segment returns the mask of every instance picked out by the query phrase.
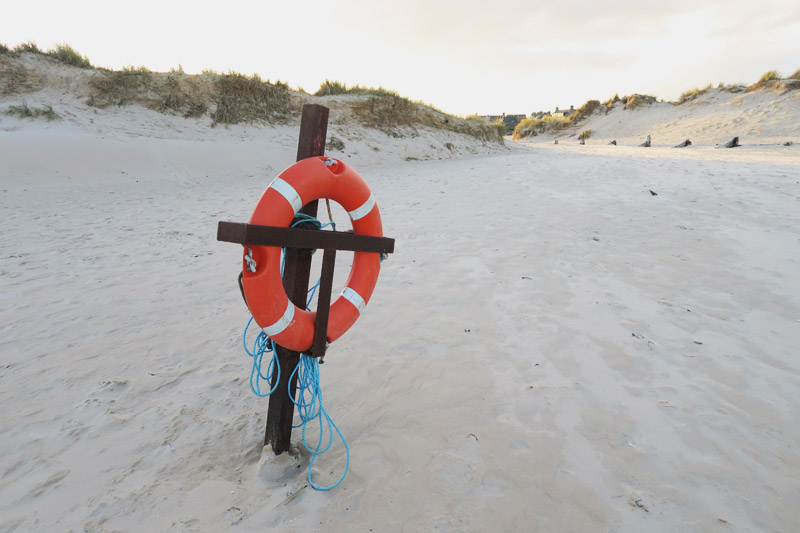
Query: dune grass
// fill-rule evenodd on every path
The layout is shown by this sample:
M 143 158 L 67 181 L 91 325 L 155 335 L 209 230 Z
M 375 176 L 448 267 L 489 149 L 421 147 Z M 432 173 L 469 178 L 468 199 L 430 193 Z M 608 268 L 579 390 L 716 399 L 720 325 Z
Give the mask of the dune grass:
M 683 92 L 680 96 L 676 103 L 674 102 L 675 105 L 679 105 L 694 100 L 698 97 L 706 93 L 712 89 L 712 84 L 709 83 L 706 87 L 702 88 L 694 88 Z
M 472 136 L 485 141 L 501 143 L 505 130 L 504 126 L 498 127 L 487 124 L 482 119 L 472 120 L 449 115 L 430 105 L 407 98 L 394 91 L 383 88 L 366 87 L 358 85 L 350 87 L 339 81 L 325 80 L 313 96 L 356 95 L 367 97 L 348 103 L 363 126 L 380 130 L 390 136 L 398 138 L 403 137 L 407 134 L 415 135 L 414 128 L 420 126 L 442 129 Z M 404 131 L 404 128 L 412 129 L 412 132 Z
M 572 121 L 568 118 L 547 116 L 540 118 L 525 118 L 516 126 L 512 135 L 512 139 L 517 139 L 532 136 L 537 136 L 546 132 L 556 132 L 571 125 Z
M 15 56 L 24 53 L 40 54 L 70 66 L 92 71 L 83 79 L 89 91 L 87 104 L 100 108 L 136 104 L 161 112 L 197 117 L 208 114 L 213 124 L 259 123 L 272 124 L 299 119 L 301 104 L 309 99 L 307 93 L 293 93 L 286 83 L 265 81 L 257 75 L 247 76 L 233 71 L 223 75 L 213 70 L 205 70 L 199 75 L 186 75 L 181 65 L 167 73 L 156 73 L 143 66 L 127 66 L 117 71 L 93 66 L 88 58 L 64 42 L 45 52 L 31 41 L 12 48 L 0 44 L 0 54 Z M 445 113 L 428 104 L 408 99 L 391 90 L 357 85 L 350 87 L 339 81 L 325 80 L 314 96 L 341 95 L 355 95 L 363 97 L 343 103 L 364 127 L 377 129 L 394 136 L 418 135 L 416 127 L 429 127 L 469 135 L 485 141 L 502 143 L 504 125 L 488 125 L 482 120 L 468 120 Z M 40 86 L 43 78 L 21 63 L 12 63 L 0 64 L 0 94 L 5 95 L 34 90 Z
M 40 54 L 44 54 L 44 52 L 37 46 L 35 42 L 31 41 L 27 41 L 29 42 L 22 43 L 17 46 L 12 51 L 17 54 L 25 52 L 35 53 Z
M 277 123 L 285 121 L 298 112 L 286 83 L 264 81 L 258 75 L 248 76 L 234 72 L 219 74 L 213 71 L 206 71 L 198 76 L 187 75 L 180 69 L 167 73 L 155 73 L 144 67 L 129 66 L 120 71 L 108 71 L 90 79 L 89 84 L 93 91 L 88 104 L 102 108 L 112 105 L 120 106 L 137 103 L 160 112 L 170 112 L 187 117 L 200 117 L 213 108 L 211 113 L 212 125 L 246 123 Z
M 27 42 L 22 43 L 11 49 L 7 45 L 0 43 L 0 54 L 17 55 L 24 53 L 33 53 L 50 57 L 65 64 L 81 68 L 90 69 L 94 68 L 87 56 L 82 55 L 69 45 L 65 43 L 57 43 L 54 48 L 47 51 L 40 49 L 36 43 L 32 41 Z
M 61 43 L 56 45 L 53 49 L 44 54 L 47 55 L 65 64 L 81 68 L 89 69 L 94 68 L 87 56 L 80 54 L 69 45 L 65 43 Z
M 465 117 L 464 116 L 464 120 L 478 124 L 486 124 L 486 121 L 478 115 L 476 114 L 472 114 Z
M 776 70 L 769 70 L 762 75 L 757 82 L 747 87 L 747 92 L 763 89 L 769 89 L 780 92 L 798 89 L 797 81 L 800 80 L 800 69 L 799 69 L 786 79 Z
M 56 120 L 61 118 L 53 109 L 51 105 L 44 105 L 40 107 L 30 107 L 24 102 L 19 105 L 12 105 L 4 111 L 4 114 L 21 118 L 43 118 L 49 121 Z
M 278 81 L 274 84 L 263 80 L 256 74 L 250 77 L 234 72 L 218 77 L 215 82 L 215 97 L 216 109 L 211 116 L 214 125 L 219 123 L 228 124 L 261 122 L 265 123 L 284 122 L 292 115 L 298 113 L 298 106 L 294 104 L 287 84 Z
M 136 102 L 151 82 L 152 76 L 151 71 L 137 69 L 133 67 L 126 67 L 120 71 L 108 71 L 92 78 L 88 82 L 90 87 L 93 91 L 87 103 L 96 107 L 103 108 L 113 105 L 121 106 Z
M 334 95 L 347 94 L 348 90 L 345 84 L 338 81 L 332 81 L 326 79 L 320 86 L 320 87 L 314 94 L 314 96 L 323 96 Z
M 349 87 L 345 84 L 339 81 L 325 80 L 320 86 L 313 96 L 345 95 L 344 94 L 366 95 L 379 96 L 389 96 L 403 98 L 397 92 L 380 87 L 376 88 L 357 85 Z
M 355 114 L 363 126 L 369 127 L 380 130 L 390 136 L 399 138 L 408 135 L 417 136 L 416 127 L 422 127 L 444 130 L 471 136 L 483 141 L 502 144 L 505 128 L 467 120 L 444 113 L 430 106 L 412 101 L 406 98 L 392 94 L 370 95 L 365 99 L 350 104 Z
M 769 81 L 778 80 L 782 79 L 781 74 L 775 70 L 771 70 L 766 72 L 759 78 L 758 83 L 768 82 Z
M 575 123 L 579 122 L 587 118 L 596 111 L 602 109 L 603 105 L 597 100 L 590 100 L 577 109 L 576 113 L 570 116 L 570 120 Z

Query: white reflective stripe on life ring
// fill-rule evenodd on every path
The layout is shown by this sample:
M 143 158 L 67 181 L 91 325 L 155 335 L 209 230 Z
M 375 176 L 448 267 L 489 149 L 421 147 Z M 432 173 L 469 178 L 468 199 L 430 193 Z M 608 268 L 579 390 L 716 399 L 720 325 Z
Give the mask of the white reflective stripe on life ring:
M 371 212 L 376 203 L 375 197 L 371 194 L 370 195 L 366 202 L 356 209 L 348 212 L 348 214 L 353 221 L 357 220 L 364 217 Z
M 364 300 L 356 291 L 349 287 L 345 287 L 341 294 L 343 297 L 355 306 L 360 314 L 366 306 L 366 302 Z
M 298 192 L 294 188 L 294 187 L 284 180 L 280 178 L 276 178 L 269 186 L 282 195 L 291 205 L 295 213 L 296 213 L 303 207 L 302 200 Z
M 282 317 L 275 323 L 263 329 L 263 330 L 269 337 L 279 334 L 287 328 L 294 318 L 295 308 L 291 300 L 288 300 L 287 308 Z

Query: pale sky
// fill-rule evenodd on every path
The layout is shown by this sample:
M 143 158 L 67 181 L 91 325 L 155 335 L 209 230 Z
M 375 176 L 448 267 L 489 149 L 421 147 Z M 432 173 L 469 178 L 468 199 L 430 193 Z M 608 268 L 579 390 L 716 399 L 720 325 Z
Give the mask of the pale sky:
M 63 41 L 88 57 L 94 65 L 118 69 L 131 64 L 162 72 L 181 65 L 187 73 L 198 73 L 207 68 L 253 74 L 315 92 L 326 78 L 352 85 L 381 86 L 455 114 L 529 114 L 534 111 L 582 105 L 585 101 L 638 92 L 673 101 L 685 90 L 716 83 L 755 82 L 764 72 L 775 69 L 787 77 L 800 67 L 800 0 L 562 0 L 558 1 L 486 0 L 349 0 L 175 1 L 44 0 L 36 2 L 9 2 L 0 11 L 0 42 L 12 46 L 31 40 L 46 50 Z

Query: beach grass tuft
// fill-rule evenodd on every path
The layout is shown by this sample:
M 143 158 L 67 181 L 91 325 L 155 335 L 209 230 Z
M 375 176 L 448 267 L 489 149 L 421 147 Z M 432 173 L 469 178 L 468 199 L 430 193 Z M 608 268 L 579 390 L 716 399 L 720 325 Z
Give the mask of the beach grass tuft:
M 43 118 L 50 121 L 62 118 L 53 110 L 51 105 L 47 104 L 39 107 L 30 107 L 27 103 L 23 102 L 21 105 L 12 105 L 4 111 L 4 114 L 21 118 Z
M 605 107 L 610 107 L 621 101 L 621 97 L 620 99 L 618 92 L 614 96 L 603 102 L 602 103 Z
M 347 94 L 348 90 L 345 84 L 341 82 L 328 80 L 326 79 L 320 86 L 320 87 L 314 94 L 314 96 L 323 96 L 334 95 Z
M 639 94 L 633 94 L 622 99 L 625 105 L 624 109 L 628 110 L 632 110 L 637 108 L 651 105 L 657 102 L 657 98 L 651 95 Z
M 29 42 L 21 43 L 12 50 L 17 54 L 26 52 L 39 54 L 43 54 L 42 50 L 37 46 L 35 42 L 31 41 L 27 41 Z
M 677 102 L 672 102 L 673 104 L 678 105 L 695 100 L 698 97 L 705 94 L 713 88 L 712 84 L 708 84 L 705 88 L 694 88 L 683 92 L 680 96 Z
M 587 118 L 591 115 L 596 111 L 603 109 L 604 106 L 597 100 L 589 100 L 577 109 L 576 113 L 570 116 L 570 120 L 575 123 L 579 122 Z
M 144 67 L 126 67 L 119 71 L 108 71 L 92 78 L 88 82 L 90 87 L 93 91 L 87 103 L 98 108 L 105 108 L 111 105 L 121 106 L 133 103 L 138 100 L 140 95 L 148 88 L 152 80 L 152 73 Z
M 757 82 L 747 87 L 747 92 L 764 89 L 780 92 L 796 89 L 796 80 L 791 79 L 791 77 L 784 80 L 783 76 L 776 70 L 769 70 L 762 75 Z
M 209 108 L 210 94 L 208 84 L 204 84 L 196 77 L 191 78 L 177 72 L 172 72 L 163 79 L 157 92 L 158 99 L 153 108 L 161 112 L 170 112 L 181 115 L 185 118 L 199 117 L 205 114 Z
M 783 79 L 781 75 L 777 70 L 771 70 L 766 72 L 759 78 L 758 83 L 762 83 L 770 81 Z
M 215 98 L 216 108 L 211 116 L 214 125 L 219 123 L 228 124 L 261 122 L 265 123 L 286 122 L 290 116 L 297 113 L 298 109 L 291 96 L 288 85 L 279 81 L 272 83 L 263 80 L 256 74 L 249 77 L 234 71 L 216 78 L 215 83 L 216 96 Z
M 512 135 L 513 140 L 531 136 L 537 136 L 546 132 L 556 132 L 573 124 L 568 118 L 547 116 L 540 118 L 525 118 L 516 126 Z
M 50 50 L 44 54 L 49 56 L 65 64 L 81 68 L 90 69 L 94 67 L 89 60 L 88 57 L 79 53 L 69 45 L 65 43 L 59 43 L 51 50 Z

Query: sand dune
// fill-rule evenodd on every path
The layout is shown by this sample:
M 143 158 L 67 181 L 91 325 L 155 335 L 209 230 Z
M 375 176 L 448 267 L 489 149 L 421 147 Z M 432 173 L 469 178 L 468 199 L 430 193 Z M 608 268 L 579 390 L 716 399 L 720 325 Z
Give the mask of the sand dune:
M 73 96 L 45 89 L 25 96 L 29 105 L 52 104 L 64 119 L 50 122 L 0 115 L 0 204 L 5 222 L 0 237 L 0 402 L 0 531 L 793 531 L 800 522 L 800 400 L 800 280 L 800 146 L 755 146 L 798 135 L 791 110 L 768 113 L 758 94 L 740 104 L 738 124 L 709 112 L 711 101 L 687 107 L 679 121 L 667 122 L 659 106 L 635 111 L 637 120 L 614 127 L 614 111 L 588 124 L 604 136 L 635 140 L 645 132 L 654 136 L 654 148 L 571 143 L 497 146 L 423 128 L 405 139 L 334 122 L 331 131 L 347 139 L 342 157 L 367 179 L 380 205 L 386 234 L 397 239 L 396 253 L 384 265 L 373 300 L 353 329 L 333 345 L 321 373 L 326 406 L 350 443 L 351 467 L 344 483 L 329 493 L 305 488 L 308 456 L 261 456 L 267 402 L 249 391 L 250 360 L 240 345 L 247 314 L 235 282 L 241 259 L 237 246 L 215 241 L 218 220 L 245 221 L 268 182 L 294 159 L 297 127 L 216 127 L 131 106 L 94 111 Z M 344 466 L 344 449 L 338 445 L 316 462 L 312 475 L 321 483 L 336 481 Z M 682 150 L 661 147 L 703 131 L 713 132 L 704 143 Z M 748 147 L 721 151 L 712 145 L 738 132 Z M 18 102 L 6 97 L 0 110 Z
M 781 145 L 787 142 L 800 142 L 800 82 L 791 85 L 795 89 L 787 89 L 784 83 L 776 82 L 771 85 L 750 91 L 731 92 L 723 89 L 711 89 L 692 100 L 678 105 L 663 102 L 627 109 L 621 101 L 608 108 L 603 107 L 576 125 L 555 135 L 547 135 L 528 138 L 524 142 L 551 143 L 556 139 L 577 141 L 578 132 L 588 129 L 592 132 L 587 144 L 607 144 L 612 140 L 617 140 L 619 145 L 639 146 L 649 134 L 652 138 L 652 145 L 658 147 L 672 147 L 687 139 L 691 140 L 694 146 L 714 146 L 726 143 L 734 136 L 738 136 L 742 145 Z

